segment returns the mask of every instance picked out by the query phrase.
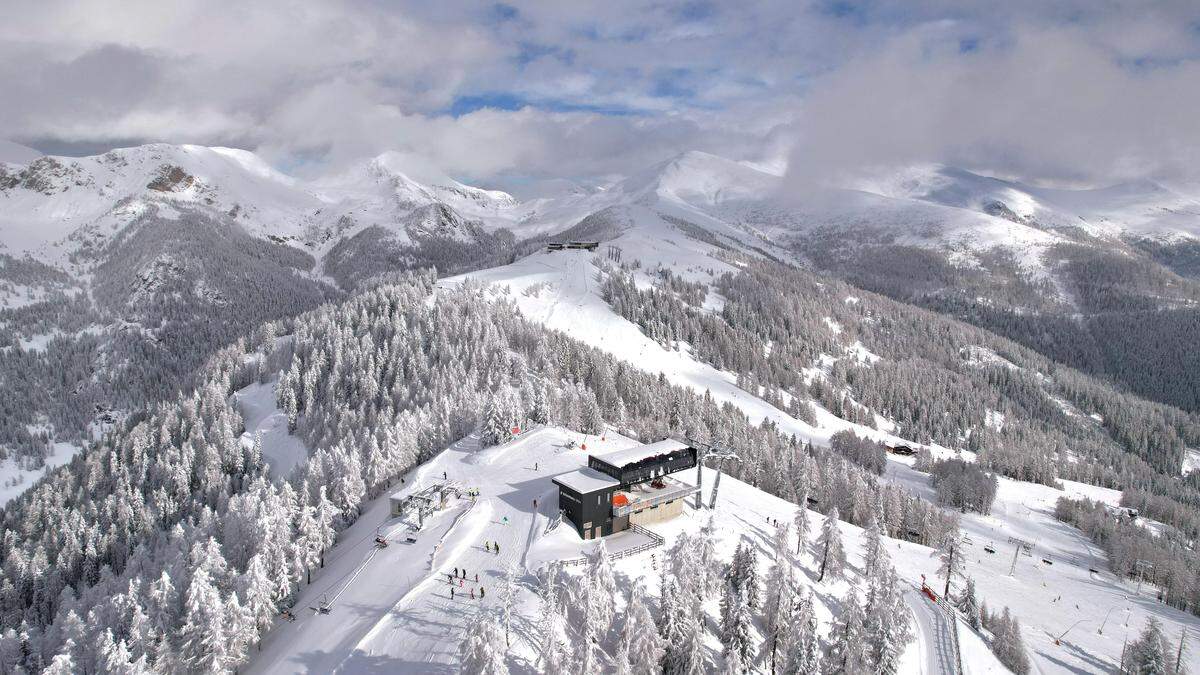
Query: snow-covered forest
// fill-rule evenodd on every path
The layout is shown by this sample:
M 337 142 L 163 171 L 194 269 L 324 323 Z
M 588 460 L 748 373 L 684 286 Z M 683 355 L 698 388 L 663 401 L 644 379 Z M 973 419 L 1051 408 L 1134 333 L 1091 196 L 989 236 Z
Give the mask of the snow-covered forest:
M 803 503 L 808 499 L 834 515 L 864 526 L 879 513 L 881 530 L 933 544 L 956 525 L 936 508 L 822 448 L 800 445 L 769 427 L 752 425 L 743 415 L 529 323 L 477 287 L 446 294 L 428 308 L 433 278 L 424 274 L 262 329 L 255 338 L 222 351 L 205 366 L 202 386 L 106 439 L 100 446 L 38 484 L 5 510 L 4 558 L 0 600 L 5 621 L 4 664 L 39 670 L 57 660 L 94 673 L 116 653 L 159 670 L 230 668 L 243 661 L 257 637 L 321 558 L 340 530 L 356 518 L 360 504 L 431 453 L 479 424 L 488 402 L 497 400 L 511 420 L 542 420 L 597 433 L 605 422 L 646 439 L 670 432 L 723 442 L 744 457 L 732 474 L 767 491 Z M 240 443 L 241 419 L 228 399 L 234 390 L 279 368 L 279 402 L 313 450 L 311 458 L 282 482 L 269 480 L 259 447 Z

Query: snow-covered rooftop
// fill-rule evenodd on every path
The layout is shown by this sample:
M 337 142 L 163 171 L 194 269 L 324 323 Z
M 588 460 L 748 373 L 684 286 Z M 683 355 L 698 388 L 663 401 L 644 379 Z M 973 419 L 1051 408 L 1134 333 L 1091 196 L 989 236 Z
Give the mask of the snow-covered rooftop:
M 622 468 L 649 458 L 667 454 L 690 447 L 687 444 L 673 439 L 667 439 L 661 441 L 603 455 L 594 455 L 599 459 L 617 468 Z
M 618 481 L 609 476 L 591 468 L 586 467 L 553 477 L 554 482 L 582 494 L 589 493 L 619 485 Z

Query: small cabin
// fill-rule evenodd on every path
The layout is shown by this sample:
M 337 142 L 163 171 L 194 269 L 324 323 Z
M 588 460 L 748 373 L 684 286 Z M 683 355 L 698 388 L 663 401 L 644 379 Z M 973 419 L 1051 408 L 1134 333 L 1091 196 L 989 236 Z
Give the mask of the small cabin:
M 908 445 L 903 444 L 889 445 L 885 444 L 885 448 L 889 453 L 902 456 L 912 456 L 916 455 L 917 451 L 916 449 Z

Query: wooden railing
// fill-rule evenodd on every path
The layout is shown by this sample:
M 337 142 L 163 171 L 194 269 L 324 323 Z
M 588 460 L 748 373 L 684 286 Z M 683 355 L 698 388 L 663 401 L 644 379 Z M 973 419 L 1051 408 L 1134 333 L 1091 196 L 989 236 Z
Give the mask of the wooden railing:
M 945 596 L 941 596 L 936 603 L 950 622 L 951 626 L 951 642 L 955 660 L 956 674 L 964 673 L 959 640 L 958 621 L 958 614 L 956 609 L 949 602 Z

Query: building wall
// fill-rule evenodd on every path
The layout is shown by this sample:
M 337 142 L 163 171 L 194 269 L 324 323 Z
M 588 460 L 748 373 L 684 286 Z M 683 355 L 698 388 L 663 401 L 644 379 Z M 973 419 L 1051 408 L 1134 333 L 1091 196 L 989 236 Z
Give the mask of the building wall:
M 609 464 L 601 458 L 593 456 L 589 458 L 589 467 L 595 469 L 613 477 L 623 485 L 628 485 L 647 481 L 655 477 L 669 474 L 695 467 L 697 460 L 696 450 L 692 448 L 685 448 L 669 454 L 665 459 L 659 457 L 651 458 L 620 468 L 615 467 Z
M 564 515 L 575 527 L 580 536 L 585 539 L 591 539 L 612 534 L 614 530 L 611 502 L 615 487 L 591 493 L 581 494 L 559 485 L 559 503 Z
M 685 498 L 680 498 L 664 504 L 649 508 L 628 515 L 629 523 L 639 525 L 645 525 L 668 520 L 682 514 L 684 505 Z

